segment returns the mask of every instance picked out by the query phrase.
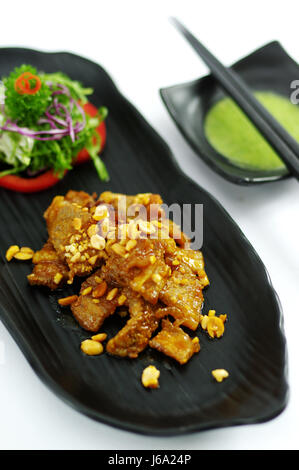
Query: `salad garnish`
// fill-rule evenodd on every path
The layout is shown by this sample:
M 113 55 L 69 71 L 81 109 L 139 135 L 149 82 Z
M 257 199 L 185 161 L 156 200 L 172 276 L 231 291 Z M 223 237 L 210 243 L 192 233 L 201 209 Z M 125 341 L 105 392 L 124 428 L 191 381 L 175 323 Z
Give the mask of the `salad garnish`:
M 90 88 L 84 88 L 80 82 L 71 79 L 61 72 L 51 73 L 38 72 L 32 65 L 23 65 L 14 69 L 8 77 L 4 77 L 2 81 L 5 91 L 4 103 L 0 107 L 0 162 L 6 165 L 0 173 L 0 180 L 7 175 L 20 175 L 25 173 L 26 177 L 31 177 L 46 171 L 52 170 L 54 176 L 61 179 L 67 171 L 72 169 L 78 154 L 85 148 L 93 161 L 97 172 L 101 180 L 108 181 L 109 177 L 106 167 L 98 154 L 102 147 L 101 134 L 98 130 L 100 125 L 104 123 L 108 111 L 104 106 L 91 114 L 84 111 L 89 104 L 87 97 L 94 91 Z

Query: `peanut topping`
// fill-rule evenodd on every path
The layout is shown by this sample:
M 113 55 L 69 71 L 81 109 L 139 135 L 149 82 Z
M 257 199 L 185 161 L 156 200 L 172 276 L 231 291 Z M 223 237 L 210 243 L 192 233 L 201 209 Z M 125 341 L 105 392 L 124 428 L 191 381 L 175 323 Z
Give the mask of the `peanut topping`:
M 104 238 L 108 238 L 109 231 L 113 232 L 115 229 L 115 227 L 110 227 L 110 223 L 108 218 L 106 218 L 102 220 L 101 227 L 101 231 Z
M 98 226 L 95 224 L 92 225 L 91 224 L 87 230 L 87 233 L 90 239 L 93 235 L 97 235 L 98 233 Z
M 91 257 L 88 259 L 88 263 L 92 265 L 92 266 L 95 265 L 96 262 L 98 258 L 98 255 L 94 255 L 96 256 Z
M 95 212 L 93 216 L 94 219 L 98 221 L 99 221 L 108 217 L 108 210 L 107 206 L 103 205 L 100 205 L 96 207 Z
M 90 355 L 98 355 L 102 354 L 103 350 L 103 346 L 100 342 L 92 340 L 93 339 L 88 339 L 81 342 L 81 349 L 85 354 Z
M 98 250 L 103 250 L 105 247 L 105 243 L 106 245 L 105 239 L 97 234 L 95 235 L 93 235 L 90 240 L 91 244 L 92 247 Z
M 114 299 L 117 294 L 118 290 L 118 288 L 112 288 L 114 289 L 110 290 L 106 298 L 106 299 L 110 301 Z
M 107 334 L 105 333 L 99 333 L 99 334 L 92 336 L 91 339 L 95 341 L 100 342 L 105 341 L 107 337 Z
M 23 253 L 26 253 L 34 255 L 34 252 L 31 248 L 27 247 L 21 247 L 20 251 Z
M 154 366 L 150 365 L 144 369 L 142 373 L 141 382 L 142 380 L 142 385 L 146 388 L 158 388 L 159 384 L 158 380 L 160 376 L 160 371 Z
M 114 243 L 111 247 L 114 252 L 120 256 L 125 256 L 126 254 L 126 252 L 125 248 L 118 243 Z
M 56 273 L 54 277 L 54 283 L 58 285 L 62 279 L 63 277 L 64 276 L 60 273 Z
M 126 249 L 127 251 L 131 251 L 137 244 L 137 241 L 132 239 L 133 240 L 129 240 L 126 245 Z
M 209 310 L 208 315 L 205 315 L 201 317 L 200 321 L 201 327 L 205 330 L 207 330 L 209 335 L 211 338 L 215 338 L 215 337 L 219 338 L 223 335 L 224 331 L 224 323 L 226 320 L 227 316 L 225 315 L 220 315 L 218 318 L 216 315 L 216 311 L 214 310 Z
M 230 375 L 229 374 L 227 370 L 223 369 L 216 369 L 212 371 L 212 374 L 214 378 L 215 378 L 217 382 L 221 382 L 226 378 Z
M 207 329 L 207 325 L 209 317 L 207 315 L 203 315 L 205 316 L 202 316 L 200 323 L 201 323 L 201 327 L 205 330 Z
M 80 230 L 82 225 L 82 223 L 81 219 L 76 217 L 76 218 L 73 219 L 73 226 L 75 230 Z
M 75 253 L 70 260 L 73 263 L 75 263 L 80 260 L 81 255 L 79 251 Z
M 207 325 L 207 329 L 209 334 L 212 338 L 216 337 L 218 338 L 222 336 L 224 332 L 224 326 L 223 322 L 220 318 L 215 316 L 216 317 L 209 317 L 209 319 Z
M 86 288 L 82 291 L 81 295 L 82 295 L 84 296 L 89 294 L 90 292 L 91 294 L 92 288 L 91 286 L 90 286 Z
M 63 306 L 67 306 L 70 305 L 78 300 L 78 296 L 77 295 L 73 295 L 71 296 L 67 296 L 69 297 L 62 298 L 58 300 L 59 305 Z
M 7 261 L 11 261 L 12 259 L 20 250 L 19 246 L 15 245 L 13 245 L 9 247 L 6 253 L 6 257 Z
M 28 253 L 20 251 L 18 252 L 14 255 L 14 258 L 18 260 L 24 261 L 32 259 L 33 255 L 33 253 Z
M 94 289 L 92 293 L 92 297 L 97 298 L 99 298 L 103 296 L 107 290 L 107 283 L 104 281 L 103 281 L 95 288 Z
M 121 294 L 118 299 L 118 305 L 121 306 L 124 304 L 127 299 L 127 297 L 123 294 Z

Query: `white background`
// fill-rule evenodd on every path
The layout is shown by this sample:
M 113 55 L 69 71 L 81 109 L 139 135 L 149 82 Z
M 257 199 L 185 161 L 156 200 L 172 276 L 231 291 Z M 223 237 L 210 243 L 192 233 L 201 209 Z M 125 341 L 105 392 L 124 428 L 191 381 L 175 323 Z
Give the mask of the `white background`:
M 295 60 L 299 61 L 298 21 L 299 6 L 297 1 L 223 1 L 163 0 L 90 1 L 15 1 L 1 3 L 1 46 L 23 46 L 52 51 L 68 50 L 83 55 L 101 64 L 111 75 L 122 92 L 127 96 L 168 143 L 184 171 L 219 200 L 239 225 L 258 252 L 267 267 L 283 306 L 289 358 L 290 401 L 285 411 L 272 421 L 262 424 L 214 430 L 173 438 L 144 437 L 115 429 L 90 420 L 67 406 L 40 382 L 1 323 L 0 324 L 0 448 L 5 449 L 299 449 L 299 322 L 298 281 L 299 276 L 298 243 L 299 186 L 295 180 L 246 188 L 232 185 L 215 174 L 202 163 L 182 138 L 163 106 L 158 93 L 160 87 L 191 80 L 207 73 L 207 69 L 169 23 L 168 16 L 177 16 L 226 64 L 230 64 L 268 41 L 278 39 Z

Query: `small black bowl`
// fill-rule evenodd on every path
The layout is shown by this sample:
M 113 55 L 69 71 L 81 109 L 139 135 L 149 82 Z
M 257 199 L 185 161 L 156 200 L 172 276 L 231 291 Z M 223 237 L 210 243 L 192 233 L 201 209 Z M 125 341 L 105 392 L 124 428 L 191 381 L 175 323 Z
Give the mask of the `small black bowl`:
M 273 170 L 266 170 L 241 168 L 219 153 L 213 148 L 206 138 L 204 128 L 205 117 L 209 109 L 218 101 L 226 95 L 211 75 L 210 75 L 191 82 L 160 89 L 162 99 L 168 111 L 181 132 L 194 150 L 212 169 L 231 182 L 244 185 L 277 181 L 289 177 L 290 173 L 286 167 Z M 273 41 L 234 64 L 232 68 L 243 78 L 253 91 L 272 91 L 289 98 L 291 92 L 290 83 L 299 77 L 299 71 L 298 64 L 288 55 L 279 42 Z

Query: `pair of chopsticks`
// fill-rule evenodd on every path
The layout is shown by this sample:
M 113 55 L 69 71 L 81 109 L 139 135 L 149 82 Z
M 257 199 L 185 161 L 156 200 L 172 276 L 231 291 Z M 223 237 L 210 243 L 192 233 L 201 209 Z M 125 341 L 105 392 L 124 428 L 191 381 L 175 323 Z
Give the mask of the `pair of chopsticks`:
M 170 19 L 174 25 L 183 35 L 194 49 L 200 56 L 209 68 L 212 74 L 227 93 L 234 100 L 276 152 L 287 167 L 293 176 L 299 179 L 299 145 L 296 140 L 292 137 L 255 97 L 247 85 L 239 75 L 233 70 L 224 66 L 212 53 L 208 51 L 204 45 L 197 40 L 191 32 L 186 29 L 184 25 L 174 18 Z

